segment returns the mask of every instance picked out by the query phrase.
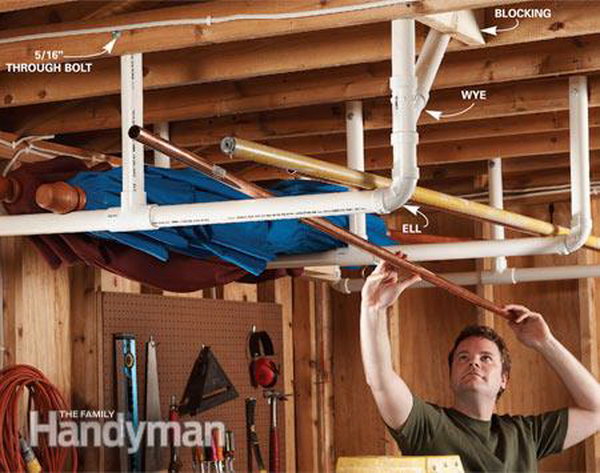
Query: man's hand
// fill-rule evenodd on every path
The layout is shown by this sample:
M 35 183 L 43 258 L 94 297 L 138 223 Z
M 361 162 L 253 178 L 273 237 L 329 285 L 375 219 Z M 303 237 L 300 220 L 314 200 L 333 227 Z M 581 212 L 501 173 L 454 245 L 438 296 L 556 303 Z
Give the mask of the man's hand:
M 402 292 L 413 284 L 421 280 L 420 276 L 414 275 L 406 279 L 401 280 L 396 269 L 390 264 L 385 262 L 381 262 L 366 280 L 362 290 L 362 302 L 369 307 L 377 311 L 386 309 L 393 304 Z
M 549 342 L 553 337 L 549 328 L 542 315 L 538 313 L 533 312 L 523 305 L 510 304 L 503 307 L 510 312 L 513 317 L 509 324 L 520 342 L 529 347 L 539 349 Z

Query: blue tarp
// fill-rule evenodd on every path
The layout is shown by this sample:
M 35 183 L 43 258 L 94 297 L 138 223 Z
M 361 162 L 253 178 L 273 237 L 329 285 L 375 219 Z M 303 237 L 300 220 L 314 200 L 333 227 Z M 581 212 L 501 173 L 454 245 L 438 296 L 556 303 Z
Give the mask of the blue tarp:
M 134 232 L 92 232 L 96 237 L 119 242 L 149 254 L 163 261 L 168 261 L 170 251 L 201 259 L 216 256 L 235 264 L 257 276 L 266 268 L 266 264 L 280 255 L 287 255 L 317 252 L 347 246 L 343 243 L 294 219 L 270 221 L 164 228 L 158 230 Z M 189 203 L 248 199 L 249 197 L 227 186 L 192 169 L 168 169 L 145 166 L 145 178 L 148 204 L 169 205 Z M 81 172 L 66 182 L 84 189 L 87 196 L 86 210 L 94 210 L 120 206 L 121 180 L 121 167 L 103 172 Z M 344 187 L 310 181 L 290 180 L 280 182 L 269 189 L 276 195 L 299 195 L 347 191 Z M 368 215 L 367 220 L 367 231 L 369 240 L 378 245 L 392 245 L 396 243 L 386 236 L 387 231 L 383 220 L 375 215 Z M 327 217 L 327 219 L 340 227 L 348 228 L 348 216 Z

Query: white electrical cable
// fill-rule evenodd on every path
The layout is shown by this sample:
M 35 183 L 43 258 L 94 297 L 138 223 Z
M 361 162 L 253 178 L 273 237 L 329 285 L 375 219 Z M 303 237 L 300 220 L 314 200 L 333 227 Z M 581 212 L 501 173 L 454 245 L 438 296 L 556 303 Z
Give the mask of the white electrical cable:
M 505 190 L 505 196 L 504 200 L 513 200 L 522 198 L 559 194 L 569 192 L 571 186 L 567 185 L 558 185 L 554 186 L 544 186 L 521 189 Z M 464 199 L 477 200 L 483 200 L 487 199 L 488 193 L 486 192 L 479 192 L 477 193 L 464 194 L 457 196 Z M 600 190 L 600 181 L 595 181 L 591 182 L 592 187 L 591 194 L 597 194 Z
M 140 29 L 170 26 L 201 25 L 210 26 L 215 24 L 239 21 L 258 20 L 287 20 L 329 15 L 381 8 L 397 5 L 420 3 L 422 0 L 381 0 L 377 1 L 347 6 L 305 11 L 274 14 L 240 14 L 218 17 L 193 18 L 173 20 L 166 20 L 132 24 L 127 25 L 87 28 L 57 32 L 40 33 L 0 39 L 0 44 L 9 44 L 24 41 L 62 37 L 76 36 L 86 34 L 111 33 L 129 31 Z
M 26 146 L 21 148 L 17 150 L 9 162 L 6 166 L 3 171 L 2 176 L 5 177 L 15 164 L 23 153 L 27 152 L 28 153 L 34 152 L 34 154 L 43 155 L 41 156 L 51 158 L 51 155 L 41 153 L 40 151 L 35 151 L 33 143 L 37 141 L 54 138 L 54 135 L 47 135 L 43 136 L 31 136 L 23 137 L 18 140 L 11 142 L 6 141 L 1 139 L 3 145 L 5 144 L 13 149 L 18 148 L 21 144 L 26 143 Z

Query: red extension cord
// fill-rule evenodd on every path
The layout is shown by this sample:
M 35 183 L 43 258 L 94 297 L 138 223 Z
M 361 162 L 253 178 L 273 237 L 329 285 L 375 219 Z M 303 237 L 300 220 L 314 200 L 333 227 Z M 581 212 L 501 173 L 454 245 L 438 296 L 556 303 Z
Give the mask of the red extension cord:
M 25 394 L 30 396 L 29 403 L 31 409 L 39 411 L 40 419 L 44 419 L 49 411 L 64 411 L 69 409 L 62 395 L 38 369 L 27 365 L 17 365 L 0 371 L 0 432 L 2 436 L 0 444 L 0 471 L 9 472 L 26 473 L 26 466 L 22 458 L 19 443 L 19 428 L 20 424 L 18 415 L 21 396 Z M 36 454 L 44 472 L 63 472 L 69 449 L 71 451 L 71 472 L 77 472 L 77 456 L 74 448 L 48 447 L 46 435 L 40 435 L 40 445 L 36 450 Z

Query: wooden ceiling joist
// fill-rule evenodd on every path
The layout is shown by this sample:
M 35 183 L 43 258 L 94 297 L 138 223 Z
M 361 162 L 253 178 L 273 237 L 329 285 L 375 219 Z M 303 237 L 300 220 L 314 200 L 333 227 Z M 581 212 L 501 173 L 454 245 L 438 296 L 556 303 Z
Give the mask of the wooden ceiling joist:
M 459 143 L 427 144 L 419 147 L 418 154 L 419 165 L 454 163 L 481 160 L 487 160 L 493 157 L 500 157 L 504 159 L 521 158 L 532 156 L 552 155 L 569 152 L 569 132 L 557 132 L 526 135 L 522 135 L 514 138 L 504 137 L 494 140 L 488 138 L 482 139 L 465 140 Z M 390 169 L 392 164 L 392 157 L 391 148 L 387 147 L 369 149 L 366 154 L 366 167 L 373 170 Z M 346 155 L 344 151 L 336 153 L 318 154 L 313 157 L 344 164 Z M 592 133 L 590 137 L 590 150 L 600 150 L 600 134 Z
M 147 94 L 144 107 L 146 123 L 202 118 L 291 108 L 301 106 L 344 102 L 352 100 L 387 97 L 388 80 L 384 72 L 375 77 L 373 69 L 355 67 L 345 77 L 340 74 L 329 77 L 320 74 L 312 80 L 272 83 L 267 81 L 245 82 L 241 88 L 231 83 L 206 85 L 162 91 L 154 91 Z M 568 108 L 567 80 L 559 78 L 487 86 L 487 100 L 478 102 L 476 106 L 466 114 L 444 120 L 448 122 L 483 119 L 526 114 L 562 111 Z M 25 129 L 28 134 L 45 134 L 72 133 L 120 127 L 119 97 L 108 97 L 92 103 L 84 103 L 40 125 Z M 459 89 L 437 90 L 432 95 L 427 108 L 451 112 L 464 109 L 469 102 L 462 99 Z M 4 127 L 11 130 L 20 129 L 35 115 L 16 109 L 5 117 Z M 590 107 L 600 106 L 600 77 L 594 75 L 590 80 Z M 429 115 L 422 114 L 420 124 L 435 122 Z M 181 142 L 181 146 L 192 146 L 196 143 Z M 324 88 L 323 83 L 331 84 Z
M 115 46 L 114 54 L 172 50 L 197 46 L 278 36 L 313 31 L 388 21 L 398 18 L 432 15 L 449 11 L 474 9 L 502 5 L 525 3 L 525 0 L 423 0 L 418 3 L 400 4 L 393 6 L 289 20 L 246 20 L 223 23 L 214 23 L 209 26 L 191 25 L 163 26 L 159 28 L 141 28 L 134 31 L 125 31 Z M 296 0 L 292 3 L 275 0 L 263 0 L 259 3 L 236 0 L 226 0 L 116 16 L 109 19 L 84 21 L 0 32 L 0 41 L 5 38 L 17 38 L 31 34 L 52 33 L 104 27 L 108 29 L 119 26 L 174 19 L 199 18 L 215 18 L 241 14 L 271 14 L 320 10 L 364 4 L 369 2 L 353 0 L 330 0 L 324 4 L 313 0 Z M 32 39 L 0 45 L 0 67 L 6 68 L 6 63 L 26 63 L 32 61 L 32 50 L 41 49 L 63 50 L 69 56 L 83 56 L 98 53 L 110 39 L 110 31 L 106 32 L 41 39 Z
M 377 24 L 338 29 L 334 34 L 329 31 L 283 36 L 274 41 L 267 39 L 189 49 L 177 52 L 150 54 L 144 58 L 145 75 L 144 82 L 147 90 L 227 80 L 241 80 L 256 77 L 358 64 L 389 61 L 391 36 L 389 25 Z M 528 38 L 529 42 L 521 44 L 503 44 L 504 48 L 461 51 L 465 49 L 454 42 L 444 60 L 434 88 L 455 87 L 459 86 L 600 70 L 600 40 L 593 32 L 600 32 L 600 23 L 595 20 L 600 14 L 600 3 L 593 7 L 598 15 L 584 15 L 588 22 L 581 31 L 567 30 L 569 34 L 579 34 L 577 40 L 546 41 L 557 34 L 551 29 L 536 29 Z M 87 98 L 115 94 L 120 91 L 119 64 L 116 58 L 96 61 L 91 77 L 72 74 L 53 74 L 56 80 L 48 81 L 49 74 L 0 74 L 0 108 Z M 567 18 L 575 9 L 567 4 L 556 12 L 567 22 Z M 573 63 L 573 57 L 582 58 Z M 505 36 L 510 37 L 516 30 Z
M 3 0 L 0 4 L 0 13 L 3 12 L 14 11 L 47 6 L 51 5 L 55 5 L 74 2 L 77 0 Z

